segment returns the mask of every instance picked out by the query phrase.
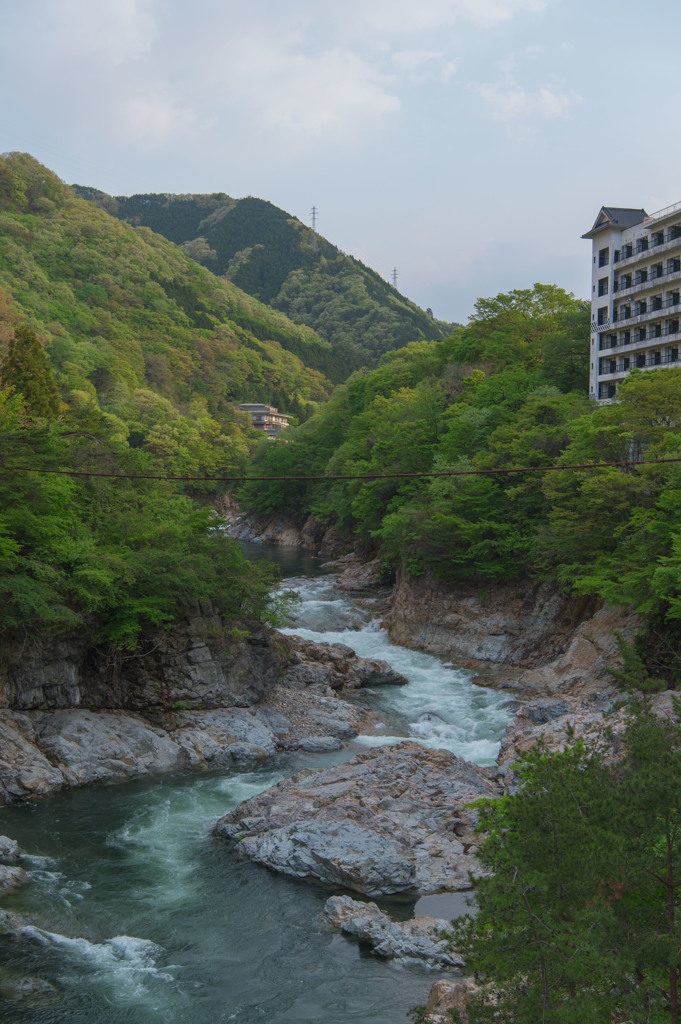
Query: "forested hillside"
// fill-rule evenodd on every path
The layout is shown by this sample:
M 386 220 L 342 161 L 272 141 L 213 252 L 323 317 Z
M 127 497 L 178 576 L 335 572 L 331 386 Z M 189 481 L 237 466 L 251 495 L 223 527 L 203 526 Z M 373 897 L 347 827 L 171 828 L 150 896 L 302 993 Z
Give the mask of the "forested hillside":
M 382 354 L 417 340 L 435 340 L 448 334 L 449 327 L 417 307 L 371 269 L 341 251 L 293 217 L 272 204 L 256 198 L 234 199 L 222 193 L 210 195 L 172 195 L 158 194 L 112 197 L 95 189 L 75 185 L 73 189 L 127 223 L 146 226 L 181 246 L 185 252 L 217 274 L 223 275 L 245 291 L 287 315 L 297 323 L 307 325 L 334 347 L 334 361 L 324 361 L 312 352 L 306 354 L 306 363 L 323 371 L 335 384 L 344 380 L 353 370 L 366 365 L 374 366 Z
M 531 577 L 552 580 L 574 591 L 634 605 L 648 615 L 662 642 L 672 620 L 681 619 L 681 467 L 675 464 L 547 471 L 540 467 L 624 461 L 644 452 L 647 459 L 681 456 L 681 371 L 633 372 L 620 387 L 619 402 L 599 407 L 587 399 L 588 307 L 557 288 L 540 286 L 479 302 L 469 325 L 440 342 L 414 344 L 384 357 L 378 370 L 354 374 L 315 418 L 302 426 L 285 450 L 260 448 L 253 466 L 253 474 L 387 475 L 387 480 L 245 486 L 241 501 L 262 512 L 286 508 L 313 513 L 383 554 L 387 566 L 417 575 L 428 571 L 440 582 L 478 581 L 481 591 L 492 582 Z M 397 473 L 475 470 L 481 475 L 399 479 Z M 538 472 L 514 475 L 485 475 L 484 470 L 538 467 Z
M 25 154 L 8 154 L 0 160 L 0 594 L 3 629 L 20 632 L 90 622 L 90 628 L 119 643 L 134 643 L 147 627 L 170 623 L 184 606 L 200 597 L 213 599 L 228 614 L 263 612 L 267 598 L 267 574 L 248 567 L 237 549 L 209 529 L 210 511 L 189 500 L 203 493 L 205 506 L 217 484 L 190 481 L 184 486 L 147 478 L 166 475 L 192 477 L 226 475 L 242 468 L 257 436 L 234 403 L 249 400 L 272 402 L 301 417 L 328 395 L 328 381 L 292 353 L 331 353 L 328 344 L 204 269 L 161 236 L 125 225 L 77 196 L 47 169 Z M 65 470 L 134 475 L 134 480 L 61 475 Z

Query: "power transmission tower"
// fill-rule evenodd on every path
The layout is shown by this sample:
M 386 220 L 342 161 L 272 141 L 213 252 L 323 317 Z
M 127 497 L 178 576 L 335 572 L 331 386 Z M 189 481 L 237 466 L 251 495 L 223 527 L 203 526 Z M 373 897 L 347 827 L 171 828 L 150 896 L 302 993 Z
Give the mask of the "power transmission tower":
M 316 231 L 317 217 L 317 208 L 313 205 L 311 210 L 312 228 L 312 233 L 313 253 L 316 254 L 317 252 L 317 235 Z
M 398 277 L 398 272 L 396 267 L 393 267 L 392 276 L 391 274 L 393 287 L 395 287 L 396 289 Z

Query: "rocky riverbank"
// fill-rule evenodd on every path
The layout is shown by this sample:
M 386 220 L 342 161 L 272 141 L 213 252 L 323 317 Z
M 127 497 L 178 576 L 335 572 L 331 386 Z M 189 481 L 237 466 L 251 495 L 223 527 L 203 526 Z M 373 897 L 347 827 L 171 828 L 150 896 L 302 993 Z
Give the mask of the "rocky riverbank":
M 176 629 L 160 634 L 137 656 L 123 656 L 91 646 L 81 637 L 64 638 L 51 647 L 39 642 L 10 650 L 0 683 L 0 803 L 19 803 L 82 784 L 120 781 L 156 772 L 233 765 L 291 749 L 335 750 L 361 732 L 371 733 L 382 727 L 376 716 L 339 696 L 367 685 L 402 685 L 407 681 L 382 661 L 360 658 L 344 645 L 316 644 L 245 623 L 238 630 L 205 607 Z

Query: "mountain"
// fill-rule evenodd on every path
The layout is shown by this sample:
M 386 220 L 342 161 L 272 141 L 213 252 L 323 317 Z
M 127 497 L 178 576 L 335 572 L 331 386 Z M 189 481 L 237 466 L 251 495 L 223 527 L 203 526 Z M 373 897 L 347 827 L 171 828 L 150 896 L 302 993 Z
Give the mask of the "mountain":
M 93 188 L 73 185 L 77 194 L 90 200 L 128 224 L 148 227 L 181 246 L 188 255 L 255 297 L 299 323 L 308 326 L 334 347 L 334 366 L 321 367 L 336 384 L 360 366 L 375 366 L 383 353 L 400 348 L 413 341 L 441 339 L 452 327 L 433 318 L 389 285 L 377 273 L 343 252 L 286 212 L 268 202 L 254 197 L 235 199 L 221 192 L 208 195 L 155 194 L 112 197 Z
M 101 408 L 126 420 L 138 421 L 139 391 L 152 392 L 168 404 L 173 414 L 197 418 L 201 409 L 222 424 L 235 422 L 234 404 L 245 401 L 265 401 L 300 416 L 310 404 L 327 398 L 331 384 L 320 369 L 333 363 L 333 348 L 307 327 L 297 325 L 224 279 L 215 276 L 159 234 L 124 223 L 79 197 L 44 166 L 26 154 L 9 154 L 0 159 L 0 283 L 6 324 L 26 322 L 40 335 L 62 397 L 69 403 L 71 391 L 89 395 Z M 0 360 L 3 354 L 3 334 L 0 328 Z

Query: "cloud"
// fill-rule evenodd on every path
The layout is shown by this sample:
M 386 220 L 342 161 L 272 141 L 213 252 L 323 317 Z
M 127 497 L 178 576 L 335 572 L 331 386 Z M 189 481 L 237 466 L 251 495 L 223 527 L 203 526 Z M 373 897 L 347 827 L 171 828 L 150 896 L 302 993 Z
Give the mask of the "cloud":
M 356 0 L 352 5 L 356 23 L 393 35 L 398 35 L 434 29 L 463 22 L 467 22 L 486 28 L 490 28 L 509 20 L 519 13 L 540 13 L 546 8 L 546 0 L 422 0 L 415 2 L 411 0 Z
M 309 136 L 311 140 L 317 139 L 320 133 L 328 137 L 338 133 L 343 136 L 398 112 L 402 106 L 394 90 L 395 80 L 381 71 L 379 67 L 350 50 L 337 48 L 305 53 L 298 48 L 295 36 L 277 39 L 254 34 L 245 34 L 225 45 L 220 60 L 221 70 L 213 76 L 212 95 L 223 108 L 249 110 L 261 130 Z
M 456 58 L 445 61 L 444 56 L 441 52 L 425 50 L 405 50 L 392 53 L 391 58 L 392 64 L 397 72 L 405 76 L 410 83 L 417 84 L 436 79 L 445 84 L 457 71 L 460 65 L 460 59 Z
M 543 12 L 548 0 L 368 0 L 344 0 L 334 5 L 320 5 L 318 0 L 252 0 L 242 6 L 220 0 L 203 0 L 196 10 L 177 0 L 30 0 L 37 12 L 36 18 L 14 16 L 15 50 L 26 50 L 34 73 L 52 75 L 54 101 L 70 111 L 69 117 L 79 133 L 105 137 L 109 125 L 118 140 L 147 151 L 202 141 L 209 145 L 246 147 L 253 158 L 304 155 L 322 143 L 331 151 L 352 142 L 370 143 L 406 109 L 408 91 L 423 83 L 443 87 L 457 74 L 466 33 L 499 25 L 518 15 Z
M 117 111 L 118 130 L 125 142 L 138 145 L 141 149 L 150 150 L 158 149 L 175 140 L 198 126 L 199 120 L 197 115 L 191 108 L 183 107 L 170 95 L 165 92 L 160 86 L 158 90 L 149 90 L 122 100 Z M 202 127 L 208 127 L 210 123 L 205 123 Z
M 114 66 L 140 58 L 149 51 L 157 34 L 157 24 L 152 12 L 155 5 L 154 0 L 100 0 L 96 3 L 91 0 L 49 0 L 44 6 L 45 26 L 56 25 L 50 39 L 56 55 L 77 54 L 80 59 L 101 61 Z
M 581 97 L 574 91 L 560 92 L 549 86 L 543 85 L 529 91 L 511 80 L 497 83 L 483 83 L 473 87 L 488 106 L 492 117 L 497 120 L 508 123 L 537 117 L 550 119 L 563 117 L 573 105 L 581 101 Z

